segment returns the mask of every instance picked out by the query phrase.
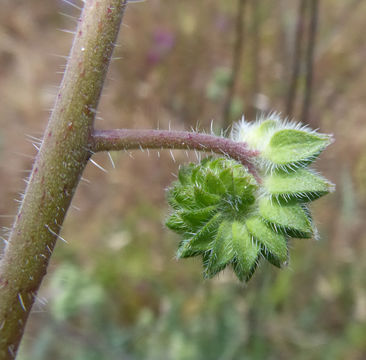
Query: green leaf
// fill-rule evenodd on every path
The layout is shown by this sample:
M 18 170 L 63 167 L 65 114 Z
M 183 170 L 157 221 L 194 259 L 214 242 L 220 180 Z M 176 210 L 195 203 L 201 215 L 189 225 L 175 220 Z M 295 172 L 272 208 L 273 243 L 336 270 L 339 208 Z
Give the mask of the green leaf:
M 265 158 L 269 160 L 274 164 L 280 166 L 305 166 L 314 161 L 319 154 L 331 143 L 331 138 L 329 135 L 319 134 L 318 133 L 294 129 L 285 129 L 274 132 L 268 145 L 262 155 Z
M 280 204 L 276 201 L 274 201 L 267 197 L 264 197 L 259 200 L 259 212 L 265 221 L 269 223 L 272 228 L 276 231 L 280 230 L 286 234 L 294 237 L 303 238 L 311 238 L 313 235 L 313 227 L 311 221 L 301 205 L 297 203 Z
M 276 233 L 257 216 L 254 216 L 247 219 L 245 223 L 250 234 L 260 243 L 264 246 L 265 250 L 278 260 L 278 265 L 280 266 L 285 263 L 286 263 L 288 255 L 287 254 L 287 245 L 285 236 L 281 234 Z
M 232 264 L 233 269 L 236 274 L 241 281 L 248 281 L 253 274 L 259 261 L 258 257 L 260 252 L 260 246 L 254 241 L 252 237 L 249 233 L 245 225 L 239 222 L 235 221 L 232 224 L 232 246 L 235 256 L 235 258 Z
M 278 171 L 274 172 L 264 178 L 263 184 L 268 194 L 278 199 L 287 201 L 291 200 L 306 201 L 304 202 L 312 201 L 334 190 L 334 186 L 324 178 L 311 171 L 304 169 L 300 169 L 294 172 Z

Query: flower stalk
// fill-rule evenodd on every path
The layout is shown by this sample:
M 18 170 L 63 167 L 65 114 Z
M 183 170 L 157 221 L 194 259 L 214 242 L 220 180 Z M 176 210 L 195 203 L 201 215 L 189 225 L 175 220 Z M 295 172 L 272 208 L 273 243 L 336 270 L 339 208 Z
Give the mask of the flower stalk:
M 91 149 L 93 152 L 118 150 L 149 149 L 179 149 L 194 150 L 214 153 L 226 156 L 236 160 L 248 168 L 254 176 L 257 176 L 256 171 L 252 164 L 252 159 L 258 155 L 258 151 L 249 149 L 245 142 L 240 142 L 224 137 L 194 132 L 182 131 L 133 129 L 115 129 L 113 130 L 95 130 L 92 136 Z

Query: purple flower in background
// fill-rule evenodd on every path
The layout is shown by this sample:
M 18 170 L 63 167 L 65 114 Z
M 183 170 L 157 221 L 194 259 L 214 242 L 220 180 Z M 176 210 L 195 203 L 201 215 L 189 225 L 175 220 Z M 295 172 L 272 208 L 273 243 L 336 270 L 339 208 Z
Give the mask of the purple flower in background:
M 162 28 L 158 28 L 153 32 L 152 39 L 152 45 L 150 49 L 147 54 L 147 63 L 151 66 L 155 65 L 161 61 L 162 61 L 165 56 L 171 51 L 175 43 L 175 36 L 172 31 Z

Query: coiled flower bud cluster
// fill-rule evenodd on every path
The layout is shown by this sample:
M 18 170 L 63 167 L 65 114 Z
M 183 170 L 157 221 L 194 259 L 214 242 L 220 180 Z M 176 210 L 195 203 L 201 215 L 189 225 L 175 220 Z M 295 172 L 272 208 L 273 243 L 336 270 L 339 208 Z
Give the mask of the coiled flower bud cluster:
M 275 114 L 254 123 L 247 123 L 243 120 L 235 126 L 232 136 L 233 140 L 244 143 L 259 154 L 253 162 L 258 176 L 253 176 L 246 167 L 234 160 L 226 158 L 206 158 L 198 164 L 190 164 L 182 167 L 179 172 L 178 179 L 168 191 L 168 202 L 173 210 L 166 222 L 167 227 L 182 235 L 177 254 L 178 258 L 201 256 L 203 260 L 204 273 L 205 277 L 212 277 L 229 265 L 241 281 L 249 280 L 263 257 L 278 268 L 288 264 L 288 242 L 290 238 L 312 238 L 317 234 L 308 206 L 310 202 L 326 194 L 335 188 L 332 184 L 308 167 L 332 141 L 331 136 L 318 133 L 300 125 L 283 121 Z

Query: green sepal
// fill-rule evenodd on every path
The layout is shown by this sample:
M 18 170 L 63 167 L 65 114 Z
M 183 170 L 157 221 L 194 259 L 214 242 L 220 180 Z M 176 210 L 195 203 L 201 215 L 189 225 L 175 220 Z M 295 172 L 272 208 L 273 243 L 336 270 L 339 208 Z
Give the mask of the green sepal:
M 260 123 L 255 131 L 256 135 L 261 138 L 265 136 L 274 129 L 278 128 L 278 123 L 276 120 L 272 119 L 267 119 Z
M 196 210 L 184 210 L 179 212 L 179 214 L 181 218 L 187 225 L 192 226 L 192 229 L 197 229 L 204 225 L 215 213 L 217 210 L 217 206 L 210 206 Z
M 280 200 L 290 201 L 295 200 L 307 202 L 312 201 L 332 191 L 334 187 L 331 183 L 321 176 L 316 174 L 313 172 L 306 169 L 299 169 L 293 172 L 281 171 L 277 171 L 265 177 L 263 183 L 264 187 L 269 195 Z
M 263 257 L 265 259 L 270 263 L 278 268 L 283 268 L 284 265 L 287 265 L 287 260 L 284 262 L 280 259 L 269 252 L 263 247 L 261 251 L 261 254 Z
M 195 164 L 191 163 L 190 164 L 183 166 L 181 166 L 179 170 L 178 177 L 179 182 L 183 185 L 190 185 L 192 182 L 192 174 L 193 170 L 196 166 Z
M 192 184 L 199 184 L 200 186 L 204 186 L 207 170 L 205 166 L 203 165 L 199 165 L 192 169 L 191 178 Z
M 167 196 L 167 200 L 170 206 L 175 209 L 178 210 L 182 208 L 187 209 L 193 209 L 198 208 L 193 196 L 192 187 L 187 185 L 183 186 L 178 183 L 175 186 L 170 189 L 169 190 Z
M 313 132 L 305 131 L 297 129 L 285 129 L 274 132 L 262 156 L 272 162 L 275 166 L 282 167 L 288 167 L 293 168 L 306 166 L 316 159 L 317 157 L 332 141 L 330 136 Z
M 213 194 L 221 195 L 225 194 L 226 190 L 225 186 L 218 176 L 211 171 L 209 170 L 206 175 L 204 184 L 205 188 L 206 191 Z
M 278 123 L 276 120 L 272 119 L 268 119 L 264 121 L 263 122 L 254 124 L 246 136 L 246 140 L 251 147 L 256 148 L 261 148 L 261 144 L 268 142 L 267 138 L 271 133 L 272 131 L 278 127 Z
M 216 172 L 217 170 L 220 171 L 226 168 L 229 162 L 233 161 L 222 157 L 220 158 L 216 158 L 208 157 L 206 162 L 203 162 L 204 166 L 206 166 L 206 168 L 210 169 Z
M 216 237 L 213 240 L 209 256 L 204 265 L 205 267 L 205 276 L 211 278 L 226 267 L 227 265 L 232 259 L 234 255 L 232 245 L 232 223 L 229 221 L 223 221 L 220 225 L 218 229 Z
M 243 166 L 236 164 L 232 168 L 228 168 L 224 170 L 220 173 L 220 179 L 223 183 L 226 189 L 226 193 L 235 195 L 236 197 L 241 198 L 246 201 L 248 205 L 254 203 L 254 193 L 257 188 L 257 185 L 252 175 L 247 172 L 248 171 L 243 171 Z
M 269 252 L 276 260 L 276 266 L 281 266 L 287 262 L 288 255 L 286 239 L 284 235 L 277 233 L 266 224 L 259 216 L 254 216 L 247 219 L 245 223 L 249 232 L 254 238 L 259 243 L 264 246 L 264 253 Z
M 263 219 L 271 226 L 273 230 L 282 232 L 290 236 L 300 238 L 312 238 L 314 230 L 310 219 L 308 215 L 304 210 L 303 206 L 295 202 L 290 203 L 280 204 L 278 202 L 267 197 L 264 197 L 259 200 L 259 212 Z
M 191 234 L 188 238 L 183 240 L 180 245 L 177 252 L 177 258 L 183 258 L 195 256 L 209 250 L 211 247 L 211 243 L 216 235 L 217 234 L 217 230 L 222 220 L 222 214 L 217 213 L 202 227 L 194 234 Z
M 222 198 L 218 195 L 210 193 L 202 189 L 202 187 L 195 186 L 194 189 L 194 199 L 193 199 L 197 205 L 203 207 L 212 205 L 216 205 L 221 199 Z
M 235 220 L 232 224 L 232 246 L 234 254 L 234 260 L 232 263 L 232 267 L 235 273 L 240 281 L 248 281 L 252 276 L 256 268 L 259 261 L 260 247 L 257 243 L 249 233 L 245 225 Z
M 176 213 L 172 213 L 166 221 L 165 224 L 168 228 L 178 233 L 179 234 L 184 234 L 190 231 L 190 227 L 185 223 L 179 214 L 180 213 L 174 212 Z
M 227 168 L 223 170 L 222 170 L 219 175 L 220 180 L 221 180 L 225 187 L 227 192 L 233 192 L 234 190 L 234 185 L 233 172 L 232 168 Z

